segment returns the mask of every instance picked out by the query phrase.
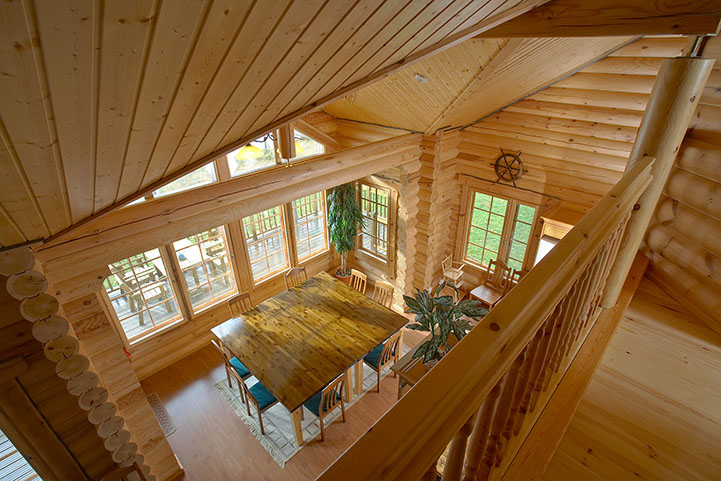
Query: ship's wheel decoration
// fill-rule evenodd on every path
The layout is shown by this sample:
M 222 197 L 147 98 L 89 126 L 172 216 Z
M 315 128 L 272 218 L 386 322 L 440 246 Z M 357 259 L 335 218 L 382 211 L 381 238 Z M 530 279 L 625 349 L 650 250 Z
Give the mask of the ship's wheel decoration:
M 516 182 L 522 175 L 524 173 L 522 160 L 520 159 L 521 151 L 517 154 L 504 152 L 501 148 L 502 153 L 494 162 L 493 166 L 498 179 L 497 182 L 503 181 L 513 183 L 514 187 L 516 186 Z

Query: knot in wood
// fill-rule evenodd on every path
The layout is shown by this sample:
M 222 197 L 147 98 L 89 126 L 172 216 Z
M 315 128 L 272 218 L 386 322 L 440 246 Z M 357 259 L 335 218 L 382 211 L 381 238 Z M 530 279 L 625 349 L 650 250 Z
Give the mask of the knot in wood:
M 489 326 L 491 330 L 495 332 L 500 330 L 500 326 L 497 323 L 493 322 L 489 324 Z

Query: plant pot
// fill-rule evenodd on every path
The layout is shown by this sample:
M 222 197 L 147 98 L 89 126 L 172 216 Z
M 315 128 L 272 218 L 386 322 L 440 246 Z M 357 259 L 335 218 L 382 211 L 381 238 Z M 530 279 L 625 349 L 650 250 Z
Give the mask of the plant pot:
M 439 361 L 440 360 L 435 359 L 427 362 L 423 363 L 425 368 L 426 368 L 426 371 L 430 371 Z
M 334 274 L 336 278 L 343 282 L 347 284 L 350 284 L 350 277 L 351 277 L 350 273 L 346 275 L 339 275 L 337 270 L 335 274 Z

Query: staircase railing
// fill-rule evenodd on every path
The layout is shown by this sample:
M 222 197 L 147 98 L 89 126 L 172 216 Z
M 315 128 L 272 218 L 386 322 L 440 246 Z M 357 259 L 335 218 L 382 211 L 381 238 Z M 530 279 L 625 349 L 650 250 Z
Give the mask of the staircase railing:
M 650 182 L 653 159 L 644 159 L 625 175 L 613 188 L 485 318 L 379 420 L 320 476 L 318 480 L 435 480 L 441 471 L 443 481 L 497 479 L 522 442 L 538 412 L 537 405 L 548 389 L 567 369 L 572 354 L 577 350 L 601 309 L 598 305 L 610 270 L 615 260 L 625 227 L 637 200 Z

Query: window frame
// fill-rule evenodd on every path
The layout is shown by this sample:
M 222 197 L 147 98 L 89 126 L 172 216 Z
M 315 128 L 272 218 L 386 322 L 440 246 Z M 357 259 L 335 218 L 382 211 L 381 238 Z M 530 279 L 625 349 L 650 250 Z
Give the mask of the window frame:
M 177 305 L 179 318 L 173 320 L 169 320 L 144 332 L 137 337 L 129 338 L 114 307 L 107 291 L 104 286 L 106 279 L 115 275 L 111 270 L 111 275 L 104 279 L 101 291 L 102 304 L 109 318 L 115 326 L 116 330 L 125 346 L 129 348 L 134 347 L 150 339 L 163 332 L 181 325 L 187 322 L 191 319 L 183 294 L 182 286 L 179 286 L 177 280 L 177 273 L 167 245 L 163 245 L 149 250 L 158 249 L 166 270 L 166 277 L 169 283 L 173 297 Z M 124 258 L 126 259 L 139 254 L 134 254 Z
M 388 204 L 387 208 L 388 212 L 386 227 L 387 237 L 386 241 L 387 247 L 387 253 L 385 258 L 363 248 L 362 243 L 362 228 L 356 237 L 356 246 L 355 253 L 363 258 L 370 259 L 384 266 L 391 266 L 394 259 L 395 245 L 395 207 L 396 201 L 395 197 L 396 191 L 388 186 L 381 185 L 364 179 L 356 181 L 356 197 L 358 204 L 362 212 L 362 186 L 364 185 L 371 188 L 383 190 L 388 192 Z
M 220 226 L 212 227 L 196 234 L 191 234 L 184 237 L 196 236 L 215 228 L 221 228 L 223 232 L 219 235 L 225 240 L 225 254 L 228 264 L 228 270 L 226 274 L 217 277 L 211 280 L 205 267 L 207 261 L 204 256 L 200 247 L 202 260 L 201 265 L 206 273 L 206 278 L 207 282 L 199 285 L 190 290 L 187 286 L 183 273 L 174 243 L 184 239 L 182 238 L 174 241 L 167 245 L 173 264 L 174 274 L 179 281 L 180 290 L 182 294 L 184 303 L 191 318 L 229 299 L 239 293 L 239 282 L 237 278 L 237 273 L 234 264 L 228 226 L 222 223 Z M 197 308 L 193 306 L 190 295 L 192 290 L 200 289 L 203 285 L 207 285 L 212 292 L 211 281 L 219 279 L 225 276 L 230 276 L 234 286 L 232 290 L 225 294 L 219 297 L 214 297 L 209 301 L 201 305 Z M 184 250 L 192 246 L 198 246 L 198 244 L 192 244 L 179 250 Z
M 471 266 L 485 272 L 489 268 L 467 255 L 474 204 L 473 202 L 476 192 L 505 200 L 508 202 L 506 207 L 498 258 L 507 264 L 509 258 L 512 238 L 520 205 L 524 205 L 534 208 L 534 216 L 532 221 L 528 240 L 521 269 L 530 269 L 537 249 L 537 243 L 535 239 L 539 226 L 539 221 L 541 213 L 541 205 L 524 199 L 519 199 L 507 194 L 488 190 L 472 185 L 464 184 L 463 201 L 462 201 L 465 226 L 458 233 L 456 253 L 458 257 Z M 503 257 L 499 254 L 503 252 Z M 508 222 L 509 218 L 513 221 Z
M 287 270 L 293 266 L 294 254 L 294 249 L 291 255 L 290 248 L 289 235 L 287 225 L 288 220 L 287 215 L 286 203 L 282 203 L 277 206 L 270 207 L 239 219 L 243 244 L 247 261 L 248 275 L 253 286 L 258 286 L 273 279 L 279 275 L 284 274 Z M 286 266 L 282 269 L 268 274 L 256 280 L 253 275 L 252 268 L 252 264 L 249 247 L 244 220 L 249 217 L 256 215 L 274 208 L 278 206 L 281 210 L 279 217 L 280 218 L 282 238 L 285 245 L 284 253 L 285 251 Z M 264 239 L 255 243 L 263 243 Z M 267 263 L 267 251 L 265 257 Z M 263 248 L 265 253 L 265 246 Z

